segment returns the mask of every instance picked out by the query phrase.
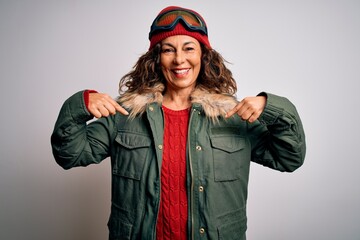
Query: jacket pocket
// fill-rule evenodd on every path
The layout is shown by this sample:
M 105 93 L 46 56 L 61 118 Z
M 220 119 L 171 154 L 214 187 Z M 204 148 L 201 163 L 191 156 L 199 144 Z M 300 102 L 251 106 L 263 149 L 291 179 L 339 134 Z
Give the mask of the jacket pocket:
M 114 163 L 113 170 L 113 174 L 123 177 L 132 179 L 136 180 L 140 180 L 151 143 L 151 140 L 149 136 L 142 135 L 134 133 L 121 132 L 117 135 L 115 140 L 118 144 L 118 148 L 116 154 L 116 159 Z
M 212 148 L 213 148 L 214 172 L 215 181 L 229 181 L 238 179 L 242 176 L 240 171 L 242 164 L 242 159 L 244 159 L 244 155 L 242 150 L 246 147 L 246 140 L 242 137 L 238 135 L 214 135 L 210 136 Z
M 112 240 L 130 240 L 131 238 L 132 225 L 125 223 L 120 220 L 115 218 L 111 218 L 108 223 L 109 233 L 109 239 Z
M 218 226 L 218 239 L 221 240 L 246 240 L 247 219 L 246 214 L 246 210 L 244 209 L 240 209 L 233 212 L 226 214 L 225 214 L 218 219 L 220 224 Z

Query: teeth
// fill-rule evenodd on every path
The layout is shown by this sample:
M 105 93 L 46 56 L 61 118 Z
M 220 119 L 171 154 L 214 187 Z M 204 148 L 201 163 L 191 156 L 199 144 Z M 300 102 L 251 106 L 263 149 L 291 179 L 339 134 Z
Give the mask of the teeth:
M 187 72 L 188 70 L 189 69 L 185 69 L 181 70 L 175 70 L 173 71 L 177 74 L 183 74 Z

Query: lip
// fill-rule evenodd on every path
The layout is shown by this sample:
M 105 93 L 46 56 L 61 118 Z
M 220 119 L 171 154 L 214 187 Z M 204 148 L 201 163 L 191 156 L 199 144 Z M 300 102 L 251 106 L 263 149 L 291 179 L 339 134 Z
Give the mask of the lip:
M 173 69 L 171 70 L 176 77 L 179 78 L 184 77 L 189 73 L 190 69 L 191 68 L 182 68 L 180 69 Z

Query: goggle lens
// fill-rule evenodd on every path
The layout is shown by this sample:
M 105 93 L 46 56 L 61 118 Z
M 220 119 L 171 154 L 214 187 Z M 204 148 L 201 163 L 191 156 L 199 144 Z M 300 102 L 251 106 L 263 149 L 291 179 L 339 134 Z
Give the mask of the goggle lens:
M 193 14 L 183 11 L 176 10 L 178 11 L 172 11 L 165 14 L 160 17 L 159 18 L 156 22 L 155 24 L 158 26 L 167 26 L 172 24 L 178 19 L 176 18 L 182 17 L 188 24 L 192 26 L 199 27 L 203 26 L 203 25 L 200 19 Z

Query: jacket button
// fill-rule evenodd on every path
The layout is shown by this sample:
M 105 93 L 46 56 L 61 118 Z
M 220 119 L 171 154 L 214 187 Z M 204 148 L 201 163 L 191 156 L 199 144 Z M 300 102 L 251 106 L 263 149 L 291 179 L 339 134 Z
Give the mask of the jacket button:
M 158 147 L 161 151 L 163 149 L 163 145 L 159 144 L 161 145 L 158 145 Z
M 196 150 L 201 151 L 202 149 L 202 147 L 200 146 L 196 146 Z
M 199 186 L 199 191 L 202 192 L 204 191 L 204 187 L 203 186 Z
M 204 234 L 205 233 L 205 229 L 204 228 L 200 228 L 199 232 L 201 233 L 199 234 Z
M 154 109 L 154 108 L 150 106 L 149 109 L 151 111 L 155 110 Z

